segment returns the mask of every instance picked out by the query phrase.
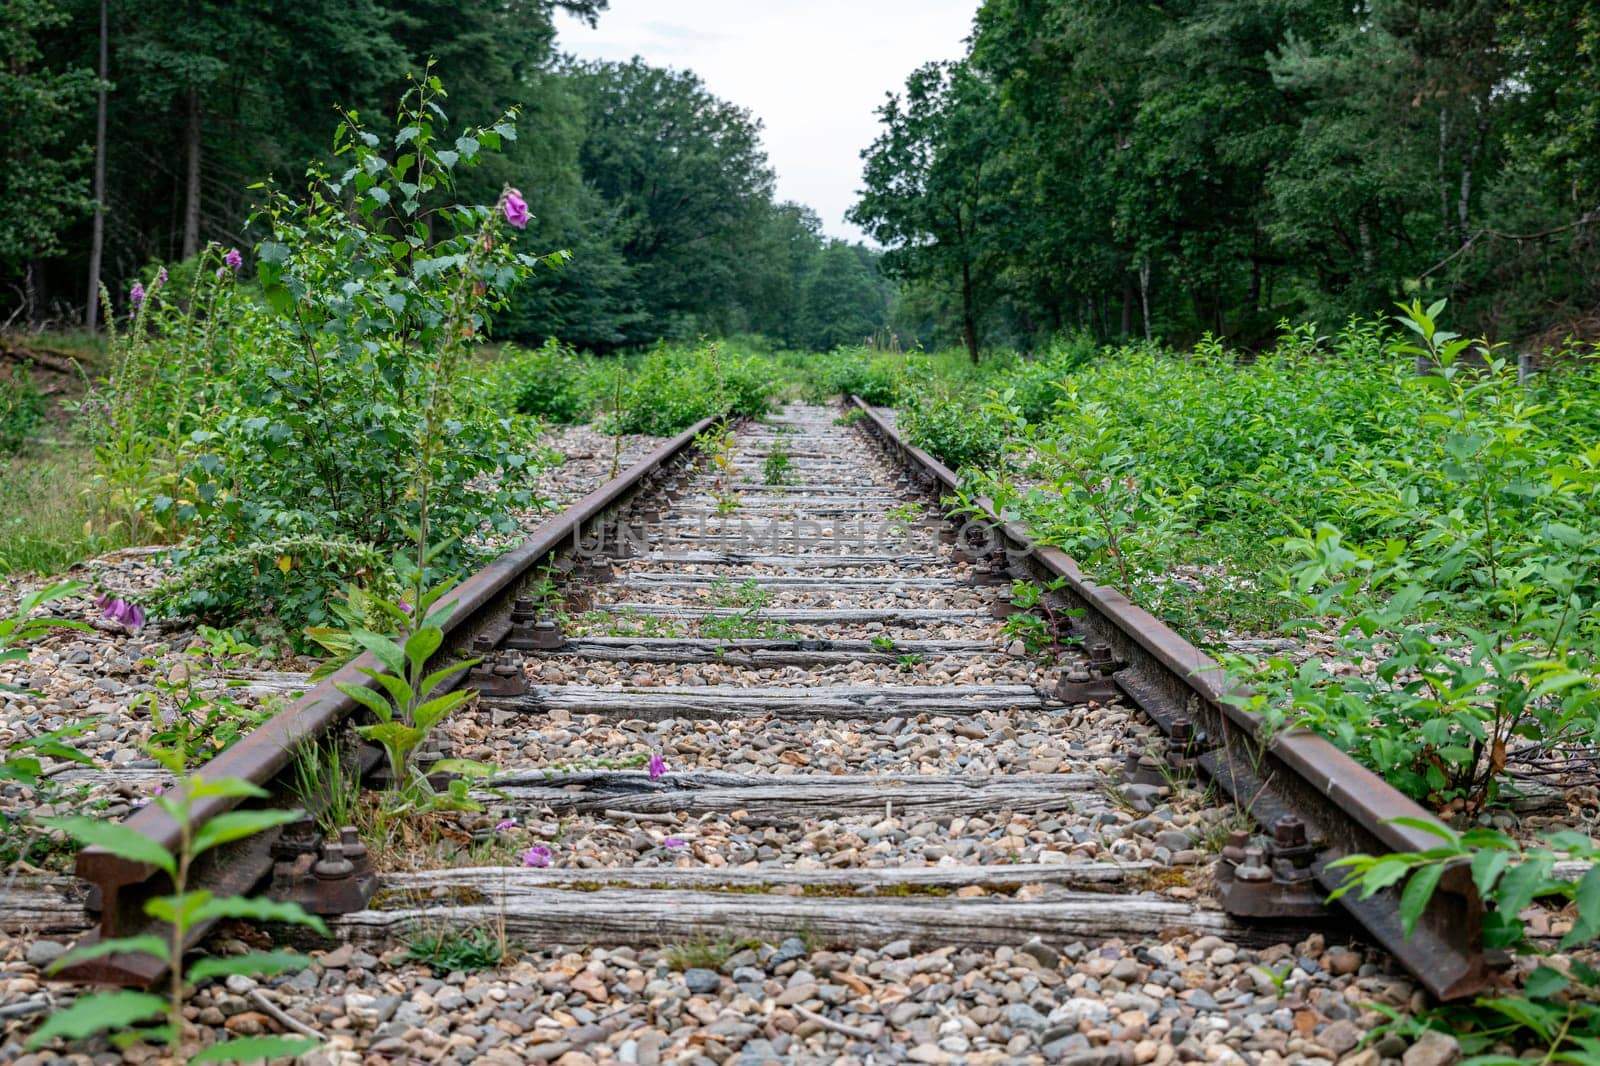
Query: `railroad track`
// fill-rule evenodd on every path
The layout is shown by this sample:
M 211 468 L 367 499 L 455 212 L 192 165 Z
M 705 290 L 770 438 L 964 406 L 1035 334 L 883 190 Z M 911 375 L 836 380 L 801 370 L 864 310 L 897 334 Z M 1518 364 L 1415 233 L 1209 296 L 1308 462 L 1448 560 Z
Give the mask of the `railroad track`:
M 838 949 L 891 942 L 997 948 L 1025 941 L 1156 943 L 1178 934 L 1216 935 L 1236 944 L 1273 944 L 1354 920 L 1437 997 L 1472 995 L 1489 979 L 1477 929 L 1481 908 L 1466 879 L 1449 877 L 1412 939 L 1402 937 L 1392 892 L 1327 913 L 1319 902 L 1336 882 L 1326 863 L 1350 851 L 1425 848 L 1430 837 L 1389 821 L 1425 813 L 1321 740 L 1299 733 L 1264 739 L 1257 721 L 1225 700 L 1215 663 L 1113 591 L 1093 585 L 1070 560 L 986 512 L 949 521 L 939 507 L 955 476 L 898 438 L 887 418 L 855 401 L 855 426 L 820 407 L 797 407 L 736 432 L 736 481 L 690 467 L 697 426 L 669 442 L 462 585 L 444 656 L 471 648 L 489 659 L 473 676 L 485 695 L 445 729 L 452 755 L 490 756 L 500 769 L 479 829 L 508 819 L 561 841 L 550 868 L 455 869 L 388 874 L 374 904 L 329 920 L 337 936 L 359 944 L 389 943 L 413 930 L 495 926 L 522 943 L 630 944 L 799 935 Z M 211 763 L 207 772 L 272 782 L 300 741 L 329 732 L 354 710 L 351 701 L 323 684 Z M 1002 634 L 995 597 L 1015 579 L 1055 583 L 1063 646 L 1048 663 L 1016 654 Z M 137 929 L 140 903 L 159 888 L 149 870 L 88 848 L 77 863 L 106 936 Z M 201 875 L 224 890 L 254 884 L 272 869 L 271 840 L 235 847 Z M 158 976 L 136 958 L 110 957 L 80 968 L 82 978 L 142 984 Z M 568 614 L 562 631 L 525 594 L 530 579 L 547 573 L 560 579 Z M 590 766 L 647 751 L 664 755 L 665 775 Z M 163 842 L 175 829 L 149 808 L 128 823 Z M 769 485 L 760 472 L 777 449 L 789 455 L 787 480 Z

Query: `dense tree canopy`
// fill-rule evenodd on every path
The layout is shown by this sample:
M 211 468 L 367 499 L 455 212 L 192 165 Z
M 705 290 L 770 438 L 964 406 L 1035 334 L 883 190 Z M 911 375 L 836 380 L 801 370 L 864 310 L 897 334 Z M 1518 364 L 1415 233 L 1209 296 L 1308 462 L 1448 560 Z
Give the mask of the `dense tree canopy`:
M 246 225 L 264 180 L 293 184 L 309 163 L 324 156 L 338 106 L 353 108 L 373 127 L 383 129 L 408 81 L 430 58 L 448 90 L 451 117 L 482 118 L 520 107 L 522 136 L 499 161 L 469 175 L 463 194 L 491 200 L 503 183 L 523 188 L 536 216 L 534 239 L 574 252 L 570 266 L 525 288 L 498 326 L 502 335 L 561 339 L 599 351 L 704 333 L 755 330 L 785 344 L 812 345 L 817 337 L 860 339 L 885 324 L 888 299 L 872 254 L 856 249 L 852 268 L 873 298 L 853 301 L 834 320 L 826 306 L 805 307 L 814 274 L 838 268 L 809 210 L 773 201 L 773 176 L 760 142 L 760 124 L 745 111 L 710 94 L 695 75 L 632 63 L 570 64 L 556 55 L 553 15 L 558 9 L 592 20 L 602 16 L 606 0 L 352 0 L 243 5 L 205 0 L 162 6 L 106 0 L 109 36 L 105 281 L 115 293 L 152 261 L 178 262 L 211 241 L 248 248 L 255 236 Z M 36 321 L 73 321 L 82 314 L 87 295 L 100 0 L 23 0 L 0 9 L 0 38 L 11 65 L 0 74 L 0 111 L 9 135 L 0 191 L 0 310 L 21 309 Z
M 883 134 L 864 154 L 866 183 L 855 216 L 889 248 L 885 266 L 917 284 L 941 339 L 1024 343 L 1068 328 L 1104 336 L 1149 333 L 1186 337 L 1208 330 L 1251 343 L 1269 334 L 1282 317 L 1312 316 L 1327 321 L 1376 312 L 1414 291 L 1449 297 L 1469 327 L 1518 341 L 1583 326 L 1600 296 L 1600 81 L 1600 7 L 1591 0 L 1369 0 L 1355 5 L 1329 0 L 1192 0 L 1159 6 L 1122 0 L 986 0 L 963 62 L 919 70 L 881 110 Z

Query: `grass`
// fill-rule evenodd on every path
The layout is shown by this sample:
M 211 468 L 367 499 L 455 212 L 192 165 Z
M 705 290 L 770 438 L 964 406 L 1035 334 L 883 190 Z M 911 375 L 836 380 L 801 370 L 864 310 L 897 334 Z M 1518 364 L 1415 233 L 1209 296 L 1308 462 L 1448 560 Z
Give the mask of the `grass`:
M 471 929 L 462 931 L 419 932 L 410 939 L 406 960 L 426 964 L 438 970 L 471 972 L 498 968 L 506 957 L 508 947 L 498 933 L 484 929 Z
M 88 494 L 92 457 L 86 448 L 63 445 L 45 454 L 29 454 L 5 460 L 4 476 L 0 478 L 0 575 L 19 573 L 57 574 L 84 558 L 127 545 L 128 539 L 121 526 L 99 531 L 93 527 Z
M 684 944 L 668 946 L 662 956 L 671 969 L 680 970 L 695 968 L 719 970 L 732 956 L 745 949 L 755 949 L 761 947 L 761 941 L 753 938 L 729 938 L 715 941 L 701 939 Z

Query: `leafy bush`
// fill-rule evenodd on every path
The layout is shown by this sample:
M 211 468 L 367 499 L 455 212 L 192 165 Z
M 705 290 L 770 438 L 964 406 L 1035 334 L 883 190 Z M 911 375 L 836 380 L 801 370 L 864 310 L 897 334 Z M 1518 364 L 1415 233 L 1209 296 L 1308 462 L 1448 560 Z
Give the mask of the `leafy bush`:
M 766 413 L 779 381 L 774 366 L 766 359 L 723 351 L 715 342 L 695 349 L 659 347 L 636 365 L 625 379 L 622 409 L 612 414 L 613 431 L 664 436 L 678 433 L 705 417 L 724 414 L 759 417 Z
M 9 373 L 0 374 L 0 455 L 15 455 L 43 422 L 44 398 L 33 381 L 27 364 L 11 367 Z
M 256 251 L 264 308 L 236 299 L 227 308 L 233 343 L 232 393 L 206 409 L 201 427 L 178 438 L 189 442 L 179 490 L 157 497 L 153 508 L 194 532 L 174 558 L 184 573 L 155 597 L 161 609 L 231 620 L 273 610 L 292 634 L 329 620 L 328 598 L 343 584 L 385 582 L 385 558 L 420 529 L 441 549 L 432 559 L 442 572 L 456 572 L 470 563 L 474 534 L 515 530 L 514 511 L 533 505 L 535 462 L 518 419 L 491 409 L 482 390 L 467 386 L 468 363 L 456 353 L 484 337 L 487 314 L 503 306 L 508 288 L 540 262 L 492 234 L 487 223 L 522 200 L 509 191 L 495 207 L 454 204 L 454 175 L 516 135 L 512 118 L 444 140 L 441 85 L 430 75 L 414 85 L 401 107 L 388 148 L 351 113 L 335 131 L 335 155 L 346 167 L 334 175 L 315 167 L 303 200 L 272 189 L 258 221 L 271 232 Z
M 1297 617 L 1335 651 L 1298 667 L 1284 657 L 1234 665 L 1258 691 L 1253 707 L 1275 725 L 1300 724 L 1324 733 L 1412 796 L 1447 810 L 1475 810 L 1494 799 L 1509 761 L 1594 735 L 1600 712 L 1593 679 L 1600 650 L 1600 452 L 1594 428 L 1600 412 L 1600 362 L 1584 357 L 1521 386 L 1494 351 L 1437 329 L 1438 308 L 1411 306 L 1400 322 L 1417 337 L 1409 344 L 1376 323 L 1354 323 L 1330 341 L 1308 327 L 1285 331 L 1277 348 L 1245 364 L 1212 341 L 1180 354 L 1140 346 L 1107 352 L 1064 378 L 1049 412 L 1036 416 L 1010 385 L 1031 372 L 1018 364 L 992 377 L 987 419 L 1008 433 L 1003 459 L 971 473 L 967 493 L 988 496 L 1107 579 L 1182 626 L 1267 632 Z M 1372 664 L 1355 672 L 1321 658 Z M 1418 376 L 1418 356 L 1439 368 Z
M 532 350 L 509 348 L 492 365 L 492 388 L 497 396 L 519 413 L 562 424 L 576 424 L 586 421 L 593 415 L 599 395 L 603 390 L 598 360 L 581 357 L 572 349 L 552 339 L 539 348 Z
M 929 393 L 915 393 L 907 396 L 898 410 L 899 425 L 911 443 L 926 450 L 954 469 L 991 464 L 999 455 L 1005 442 L 1004 430 L 995 422 L 984 415 L 979 400 L 947 388 L 937 386 Z
M 818 402 L 834 396 L 858 396 L 873 406 L 893 406 L 899 402 L 901 394 L 900 384 L 903 372 L 903 357 L 859 349 L 838 349 L 825 355 L 811 356 L 806 364 L 811 386 L 808 392 Z

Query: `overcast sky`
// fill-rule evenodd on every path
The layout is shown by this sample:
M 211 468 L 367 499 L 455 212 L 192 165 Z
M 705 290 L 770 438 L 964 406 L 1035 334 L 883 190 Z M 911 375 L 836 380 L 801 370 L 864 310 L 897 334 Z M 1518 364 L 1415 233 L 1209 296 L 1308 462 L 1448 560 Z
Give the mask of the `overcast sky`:
M 748 109 L 764 123 L 763 142 L 776 173 L 779 198 L 803 202 L 818 211 L 827 234 L 859 240 L 861 233 L 843 219 L 860 185 L 861 153 L 878 132 L 874 112 L 889 91 L 900 91 L 909 72 L 926 61 L 959 58 L 980 0 L 612 0 L 595 30 L 565 15 L 558 18 L 559 50 L 586 59 L 628 60 L 637 54 L 652 65 L 695 70 L 713 94 Z

